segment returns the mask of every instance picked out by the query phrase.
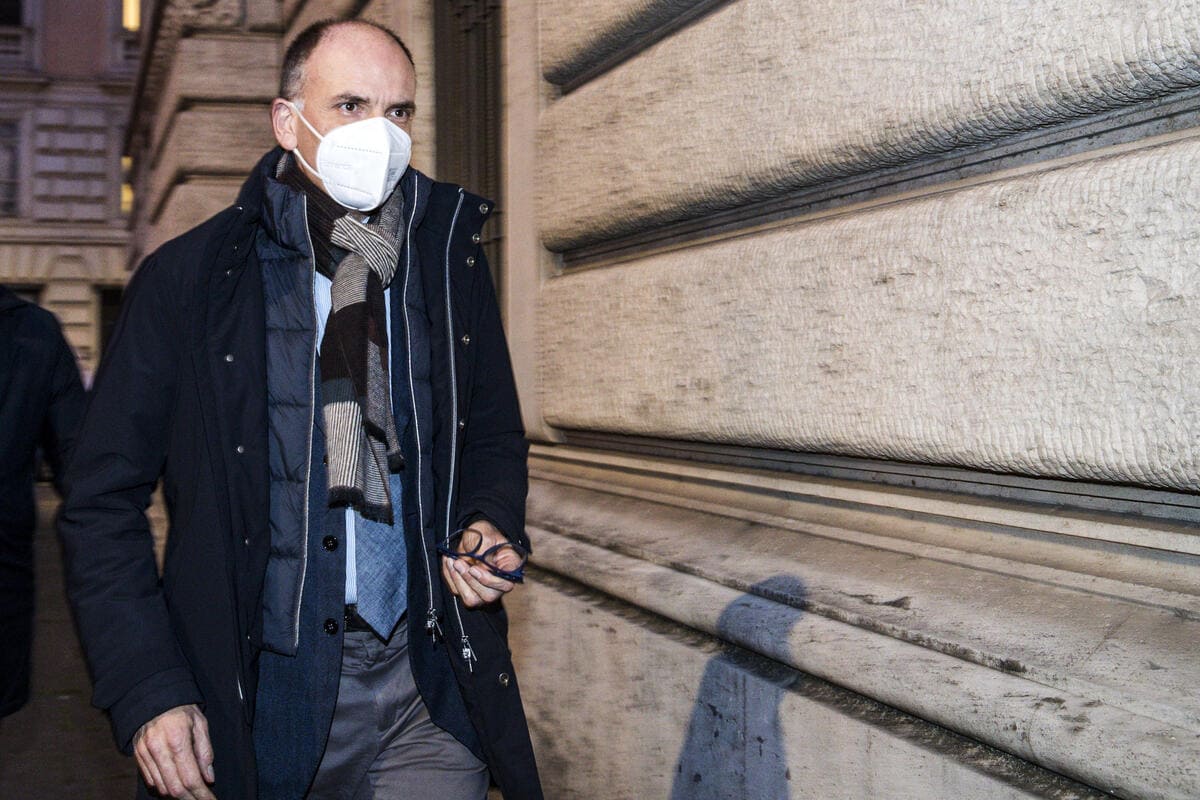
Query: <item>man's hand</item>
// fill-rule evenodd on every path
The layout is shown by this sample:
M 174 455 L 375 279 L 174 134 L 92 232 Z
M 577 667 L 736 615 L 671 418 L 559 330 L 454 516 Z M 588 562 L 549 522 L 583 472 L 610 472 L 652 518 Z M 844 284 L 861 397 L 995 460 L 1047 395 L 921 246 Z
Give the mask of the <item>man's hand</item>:
M 452 593 L 459 597 L 466 607 L 478 607 L 494 602 L 514 588 L 515 584 L 493 574 L 476 560 L 469 558 L 452 559 L 442 555 L 441 560 L 442 577 Z M 482 552 L 491 547 L 508 541 L 496 527 L 485 520 L 478 520 L 468 526 L 479 532 L 483 541 L 475 552 Z M 498 563 L 500 569 L 507 569 L 509 565 Z
M 134 737 L 134 753 L 143 777 L 150 788 L 164 796 L 186 800 L 216 800 L 207 785 L 214 782 L 213 755 L 206 719 L 196 705 L 185 705 L 168 710 L 143 725 Z

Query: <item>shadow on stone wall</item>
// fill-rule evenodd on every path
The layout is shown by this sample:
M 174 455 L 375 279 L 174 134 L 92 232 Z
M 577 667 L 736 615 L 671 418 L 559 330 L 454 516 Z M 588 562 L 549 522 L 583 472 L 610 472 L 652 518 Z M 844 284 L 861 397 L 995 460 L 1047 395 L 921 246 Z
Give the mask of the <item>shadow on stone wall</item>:
M 671 800 L 786 800 L 789 796 L 790 776 L 780 715 L 781 701 L 795 678 L 793 670 L 763 670 L 762 658 L 731 646 L 707 664 L 698 692 L 673 783 Z M 772 636 L 786 637 L 801 615 L 806 590 L 800 578 L 779 574 L 754 585 L 751 591 L 726 607 L 718 621 L 718 631 L 723 638 L 747 624 L 762 624 L 761 606 L 763 597 L 785 604 L 771 618 Z

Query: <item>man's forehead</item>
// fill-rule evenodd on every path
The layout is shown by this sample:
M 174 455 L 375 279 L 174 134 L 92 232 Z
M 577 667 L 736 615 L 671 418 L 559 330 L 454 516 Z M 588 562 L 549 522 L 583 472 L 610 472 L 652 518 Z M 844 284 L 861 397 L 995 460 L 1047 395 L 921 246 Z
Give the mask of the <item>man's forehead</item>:
M 397 62 L 412 72 L 412 65 L 403 47 L 389 34 L 370 25 L 348 22 L 329 29 L 314 48 L 308 60 L 324 60 L 348 64 L 361 63 L 365 61 L 386 62 Z
M 307 89 L 318 89 L 322 95 L 352 100 L 388 103 L 412 102 L 416 76 L 411 64 L 398 45 L 385 34 L 373 29 L 365 29 L 375 36 L 374 41 L 346 36 L 327 42 L 323 40 L 314 51 L 305 66 Z

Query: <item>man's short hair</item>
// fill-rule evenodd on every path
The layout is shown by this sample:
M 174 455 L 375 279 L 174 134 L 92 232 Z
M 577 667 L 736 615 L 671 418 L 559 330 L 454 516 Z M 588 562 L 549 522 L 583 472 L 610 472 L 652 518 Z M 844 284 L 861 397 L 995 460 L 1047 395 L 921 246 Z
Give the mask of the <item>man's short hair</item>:
M 312 23 L 297 36 L 288 47 L 284 57 L 280 76 L 279 97 L 292 99 L 299 93 L 303 80 L 304 67 L 309 57 L 328 31 L 341 25 L 361 25 L 371 27 L 388 35 L 402 50 L 414 68 L 415 64 L 411 51 L 397 34 L 385 26 L 368 20 L 358 19 L 335 19 L 331 18 Z

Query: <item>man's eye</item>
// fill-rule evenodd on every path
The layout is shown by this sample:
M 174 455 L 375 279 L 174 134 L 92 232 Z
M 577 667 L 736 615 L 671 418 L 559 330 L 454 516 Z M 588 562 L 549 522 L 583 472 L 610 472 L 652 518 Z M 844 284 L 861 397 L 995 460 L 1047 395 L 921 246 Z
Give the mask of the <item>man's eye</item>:
M 411 109 L 401 108 L 391 110 L 391 114 L 395 119 L 406 120 L 411 118 L 413 113 Z
M 342 110 L 347 112 L 352 113 L 359 109 L 359 104 L 356 102 L 346 101 L 348 102 L 344 102 L 339 106 Z

